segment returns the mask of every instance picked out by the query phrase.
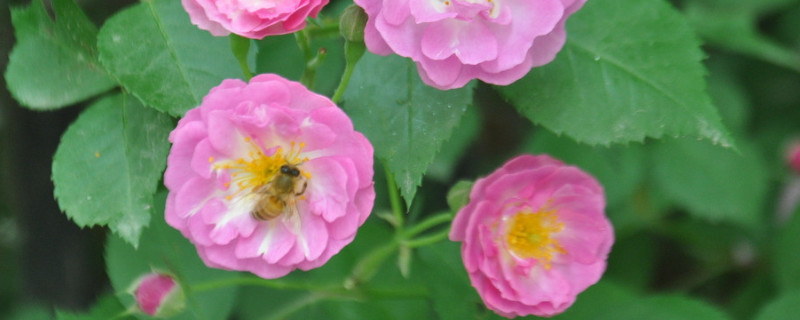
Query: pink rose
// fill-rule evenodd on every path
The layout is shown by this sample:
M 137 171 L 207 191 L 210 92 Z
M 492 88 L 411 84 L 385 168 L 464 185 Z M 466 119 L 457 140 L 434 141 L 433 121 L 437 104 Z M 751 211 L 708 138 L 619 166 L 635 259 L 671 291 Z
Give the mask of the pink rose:
M 568 166 L 548 156 L 523 155 L 513 159 L 488 176 L 477 180 L 470 193 L 470 202 L 457 213 L 451 229 L 450 240 L 462 242 L 462 258 L 472 283 L 488 308 L 506 317 L 531 315 L 552 316 L 562 312 L 572 304 L 578 294 L 599 280 L 606 267 L 606 260 L 613 241 L 613 228 L 604 213 L 605 201 L 603 189 L 594 178 L 577 168 Z
M 565 42 L 566 34 L 564 25 L 567 17 L 582 7 L 586 0 L 358 0 L 354 0 L 356 4 L 364 8 L 369 17 L 365 32 L 365 42 L 370 51 L 377 54 L 386 55 L 393 52 L 401 56 L 408 57 L 415 61 L 422 79 L 427 84 L 440 89 L 449 89 L 462 87 L 472 79 L 477 78 L 492 84 L 507 85 L 523 77 L 533 66 L 540 66 L 552 61 Z
M 257 1 L 235 0 L 182 0 L 182 4 L 189 15 L 192 22 L 200 28 L 209 31 L 215 36 L 225 36 L 232 33 L 248 38 L 261 39 L 266 36 L 291 33 L 302 29 L 306 26 L 305 18 L 310 17 L 316 17 L 320 10 L 330 1 L 326 0 L 295 0 L 291 1 L 269 0 Z
M 202 260 L 210 267 L 248 271 L 265 278 L 280 277 L 297 268 L 307 270 L 321 266 L 354 239 L 358 227 L 364 223 L 371 211 L 375 195 L 373 183 L 373 148 L 361 133 L 354 131 L 351 119 L 327 98 L 309 91 L 302 85 L 271 74 L 255 76 L 250 83 L 229 79 L 212 89 L 199 107 L 190 110 L 171 133 L 169 139 L 173 143 L 169 156 L 164 181 L 169 191 L 165 216 L 168 223 L 179 231 L 195 245 Z

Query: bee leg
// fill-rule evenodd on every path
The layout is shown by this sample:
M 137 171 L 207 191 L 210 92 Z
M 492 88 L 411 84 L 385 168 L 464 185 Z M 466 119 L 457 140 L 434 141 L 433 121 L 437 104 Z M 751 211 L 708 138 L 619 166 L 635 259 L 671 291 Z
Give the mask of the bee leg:
M 304 181 L 303 186 L 300 192 L 299 192 L 294 195 L 298 196 L 302 195 L 306 191 L 307 185 L 307 181 Z

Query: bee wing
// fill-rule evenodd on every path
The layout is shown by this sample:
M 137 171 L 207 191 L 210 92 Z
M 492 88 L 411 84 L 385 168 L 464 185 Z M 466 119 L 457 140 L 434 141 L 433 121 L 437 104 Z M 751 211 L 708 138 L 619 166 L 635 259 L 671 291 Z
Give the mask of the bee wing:
M 284 199 L 286 204 L 285 209 L 285 214 L 287 214 L 291 217 L 297 217 L 299 220 L 299 211 L 297 207 L 297 200 L 295 196 L 289 196 Z
M 299 212 L 297 208 L 297 203 L 293 196 L 286 199 L 286 204 L 285 208 L 284 217 L 286 225 L 294 234 L 301 234 L 301 218 Z

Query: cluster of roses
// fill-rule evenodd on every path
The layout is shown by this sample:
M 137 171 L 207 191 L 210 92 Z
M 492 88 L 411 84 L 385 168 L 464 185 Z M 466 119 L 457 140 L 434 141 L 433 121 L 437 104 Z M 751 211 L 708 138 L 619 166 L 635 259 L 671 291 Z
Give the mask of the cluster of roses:
M 296 269 L 307 270 L 321 266 L 355 238 L 356 232 L 371 213 L 375 196 L 373 181 L 373 147 L 353 126 L 351 120 L 332 101 L 278 75 L 264 74 L 252 78 L 249 83 L 229 78 L 210 91 L 200 106 L 187 112 L 170 135 L 172 146 L 163 182 L 169 190 L 165 219 L 195 245 L 199 255 L 209 267 L 248 271 L 265 278 L 278 278 Z M 614 232 L 604 213 L 605 201 L 602 187 L 589 174 L 547 156 L 523 155 L 511 160 L 490 175 L 475 182 L 468 204 L 458 212 L 451 227 L 450 240 L 462 242 L 462 258 L 472 283 L 488 307 L 506 317 L 529 315 L 551 316 L 563 311 L 573 303 L 577 294 L 598 281 L 604 271 Z M 439 89 L 459 88 L 474 78 L 502 86 L 518 80 L 532 68 L 550 62 L 565 42 L 565 19 L 582 6 L 586 0 L 354 0 L 368 16 L 363 39 L 370 52 L 384 55 L 392 53 L 413 59 L 424 82 Z M 302 30 L 307 17 L 315 17 L 329 0 L 263 1 L 226 0 L 181 0 L 193 23 L 217 36 L 233 34 L 255 39 Z

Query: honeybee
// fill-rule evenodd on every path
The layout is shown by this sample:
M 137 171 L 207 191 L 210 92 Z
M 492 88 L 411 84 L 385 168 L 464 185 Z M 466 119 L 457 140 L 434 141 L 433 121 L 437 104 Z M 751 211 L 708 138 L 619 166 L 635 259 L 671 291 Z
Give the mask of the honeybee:
M 273 219 L 285 213 L 292 215 L 297 214 L 297 197 L 303 195 L 307 187 L 307 182 L 296 165 L 286 164 L 281 166 L 278 173 L 270 182 L 259 188 L 255 191 L 259 198 L 254 208 L 251 213 L 254 219 L 265 221 Z

